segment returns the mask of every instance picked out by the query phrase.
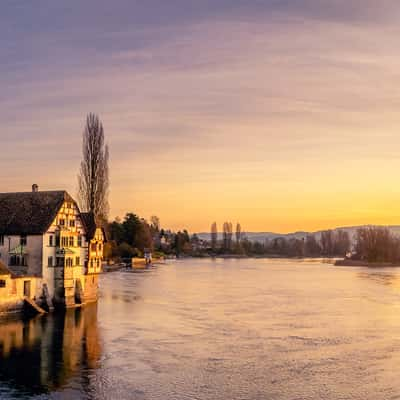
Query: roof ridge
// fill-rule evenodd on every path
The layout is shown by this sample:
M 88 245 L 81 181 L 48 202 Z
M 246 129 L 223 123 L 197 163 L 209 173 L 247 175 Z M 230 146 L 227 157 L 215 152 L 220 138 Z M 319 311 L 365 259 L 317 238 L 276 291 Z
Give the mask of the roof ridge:
M 65 190 L 55 190 L 51 191 L 27 192 L 16 192 L 0 193 L 0 234 L 26 234 L 30 235 L 39 234 L 46 232 L 56 216 L 63 202 L 73 202 L 79 210 L 79 206 L 71 195 Z
M 62 193 L 60 192 L 69 193 L 67 192 L 69 191 L 60 189 L 61 190 L 41 190 L 37 192 L 29 191 L 10 192 L 0 192 L 0 194 L 32 194 L 49 193 Z

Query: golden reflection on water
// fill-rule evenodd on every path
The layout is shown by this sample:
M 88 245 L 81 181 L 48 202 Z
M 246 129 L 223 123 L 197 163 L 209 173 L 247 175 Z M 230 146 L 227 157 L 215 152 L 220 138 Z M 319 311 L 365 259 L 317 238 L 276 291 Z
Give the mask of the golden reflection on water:
M 167 264 L 140 274 L 118 272 L 103 275 L 100 280 L 101 296 L 98 306 L 68 311 L 65 315 L 50 315 L 25 322 L 9 321 L 0 325 L 0 399 L 26 399 L 33 394 L 41 394 L 40 399 L 196 400 L 270 400 L 321 399 L 384 400 L 397 398 L 400 392 L 397 371 L 400 360 L 400 269 L 379 269 L 335 267 L 321 260 L 199 260 L 191 259 Z
M 368 280 L 385 285 L 389 286 L 393 286 L 399 289 L 400 289 L 400 279 L 399 275 L 392 272 L 388 272 L 384 271 L 378 272 L 365 271 L 357 273 L 359 278 Z
M 59 389 L 69 384 L 70 379 L 76 374 L 80 374 L 83 369 L 87 370 L 97 368 L 101 355 L 101 348 L 97 318 L 97 305 L 91 305 L 84 308 L 71 309 L 66 312 L 37 317 L 29 320 L 11 319 L 2 319 L 0 327 L 0 381 L 11 388 L 22 396 L 51 392 Z

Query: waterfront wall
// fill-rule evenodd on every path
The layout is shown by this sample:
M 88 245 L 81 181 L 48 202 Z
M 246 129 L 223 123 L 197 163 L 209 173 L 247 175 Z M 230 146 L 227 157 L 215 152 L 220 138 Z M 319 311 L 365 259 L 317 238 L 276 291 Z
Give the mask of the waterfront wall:
M 84 283 L 85 281 L 84 299 L 85 303 L 97 302 L 98 298 L 98 285 L 99 275 L 97 274 L 88 274 L 90 275 L 85 275 Z
M 35 277 L 27 277 L 29 276 L 14 278 L 10 275 L 0 275 L 0 315 L 6 315 L 8 314 L 22 312 L 24 307 L 24 297 L 28 297 L 41 305 L 43 303 L 42 292 L 42 279 Z

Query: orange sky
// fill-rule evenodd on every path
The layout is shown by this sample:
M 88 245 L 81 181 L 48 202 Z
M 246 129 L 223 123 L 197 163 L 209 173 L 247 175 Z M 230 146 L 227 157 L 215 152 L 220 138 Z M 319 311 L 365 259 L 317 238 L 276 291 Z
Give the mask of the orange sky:
M 212 222 L 240 221 L 245 231 L 277 231 L 312 230 L 356 224 L 400 224 L 400 192 L 397 177 L 400 166 L 400 94 L 400 58 L 399 54 L 400 6 L 393 1 L 384 1 L 379 8 L 373 1 L 332 1 L 328 12 L 317 0 L 303 0 L 304 7 L 289 6 L 264 8 L 260 6 L 232 6 L 226 1 L 210 3 L 195 14 L 178 1 L 170 3 L 182 14 L 172 11 L 168 22 L 144 6 L 137 10 L 126 1 L 100 26 L 85 27 L 76 7 L 61 21 L 27 26 L 18 20 L 25 16 L 11 7 L 0 20 L 0 41 L 6 61 L 0 68 L 0 112 L 1 128 L 0 191 L 28 190 L 34 181 L 43 189 L 65 188 L 75 195 L 81 135 L 86 112 L 96 111 L 103 121 L 111 155 L 111 216 L 122 216 L 129 210 L 142 216 L 159 215 L 164 226 L 176 229 L 187 228 L 191 231 L 208 231 Z M 110 12 L 105 1 L 97 10 L 105 18 Z M 130 22 L 126 7 L 143 18 Z M 49 4 L 47 18 L 58 14 L 57 6 Z M 26 18 L 36 10 L 26 10 Z

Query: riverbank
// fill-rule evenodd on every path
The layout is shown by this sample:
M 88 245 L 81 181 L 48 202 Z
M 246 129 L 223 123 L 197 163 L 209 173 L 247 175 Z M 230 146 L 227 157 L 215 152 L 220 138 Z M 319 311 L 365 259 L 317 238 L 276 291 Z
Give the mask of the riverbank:
M 305 261 L 316 261 L 324 263 L 328 263 L 333 264 L 339 258 L 335 257 L 307 257 L 289 256 L 285 256 L 276 254 L 260 255 L 248 255 L 226 254 L 219 254 L 217 255 L 207 254 L 205 255 L 181 255 L 177 258 L 178 260 L 195 259 L 212 259 L 227 259 L 250 260 L 258 259 L 263 260 L 282 260 Z
M 336 260 L 334 264 L 335 266 L 354 267 L 362 267 L 375 268 L 396 267 L 400 267 L 399 263 L 377 262 L 370 262 L 362 260 L 356 260 L 345 259 L 341 260 Z

